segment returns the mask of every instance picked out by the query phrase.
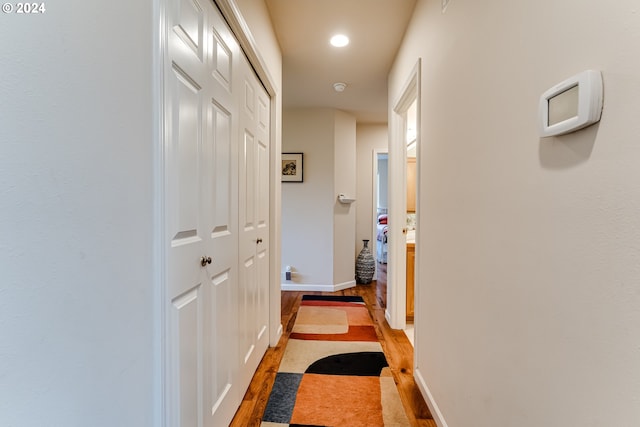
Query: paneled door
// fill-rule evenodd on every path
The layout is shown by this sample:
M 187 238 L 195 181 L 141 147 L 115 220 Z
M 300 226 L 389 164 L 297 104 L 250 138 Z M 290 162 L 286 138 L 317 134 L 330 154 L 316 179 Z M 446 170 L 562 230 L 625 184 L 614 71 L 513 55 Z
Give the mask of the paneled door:
M 239 294 L 240 357 L 241 366 L 240 383 L 244 386 L 248 385 L 255 370 L 268 346 L 269 296 L 269 206 L 270 99 L 266 91 L 259 81 L 245 57 L 241 57 L 241 71 L 239 80 L 242 102 L 239 112 L 241 146 L 240 151 L 240 198 L 239 202 L 240 234 L 240 273 Z
M 234 70 L 243 54 L 211 0 L 167 0 L 167 44 L 165 75 L 165 204 L 167 276 L 166 375 L 166 407 L 169 426 L 192 427 L 229 425 L 245 390 L 238 385 L 238 345 L 240 330 L 237 323 L 239 270 L 238 265 L 238 189 L 239 161 L 237 112 L 241 96 L 235 93 Z

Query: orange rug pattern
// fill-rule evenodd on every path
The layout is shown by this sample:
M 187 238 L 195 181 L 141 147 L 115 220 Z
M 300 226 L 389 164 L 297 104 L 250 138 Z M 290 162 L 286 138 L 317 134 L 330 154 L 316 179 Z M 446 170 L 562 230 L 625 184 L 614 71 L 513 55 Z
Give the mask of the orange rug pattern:
M 304 296 L 277 375 L 263 418 L 262 427 L 321 427 L 367 427 L 406 426 L 410 425 L 401 402 L 368 309 L 361 297 Z

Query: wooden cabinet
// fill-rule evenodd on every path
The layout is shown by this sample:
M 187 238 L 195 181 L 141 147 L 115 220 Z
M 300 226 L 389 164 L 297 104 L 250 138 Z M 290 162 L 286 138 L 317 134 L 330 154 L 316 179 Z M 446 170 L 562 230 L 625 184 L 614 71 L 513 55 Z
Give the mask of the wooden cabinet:
M 415 243 L 407 243 L 406 256 L 406 315 L 408 320 L 413 320 L 414 316 L 414 292 L 415 270 Z
M 408 158 L 407 161 L 407 212 L 416 212 L 416 180 L 417 176 L 416 169 L 416 158 Z
M 413 320 L 414 316 L 414 292 L 415 270 L 415 243 L 407 243 L 406 248 L 406 315 L 408 320 Z M 412 213 L 416 213 L 416 181 L 417 177 L 416 164 L 416 158 L 407 158 L 407 212 Z

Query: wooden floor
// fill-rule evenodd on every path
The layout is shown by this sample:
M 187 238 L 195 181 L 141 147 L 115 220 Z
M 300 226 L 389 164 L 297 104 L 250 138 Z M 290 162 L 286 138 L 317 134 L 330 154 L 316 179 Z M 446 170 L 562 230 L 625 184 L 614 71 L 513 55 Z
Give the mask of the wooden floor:
M 283 328 L 283 335 L 276 347 L 268 349 L 230 426 L 236 427 L 259 426 L 287 341 L 292 329 L 300 302 L 303 294 L 326 295 L 361 295 L 372 309 L 373 319 L 376 329 L 399 391 L 404 406 L 412 426 L 422 426 L 437 427 L 413 378 L 413 348 L 403 331 L 390 329 L 384 315 L 384 309 L 381 305 L 386 299 L 386 268 L 385 277 L 379 277 L 380 285 L 384 284 L 385 292 L 379 291 L 375 281 L 368 285 L 359 285 L 355 287 L 334 293 L 320 292 L 302 292 L 282 291 L 281 296 L 281 316 Z

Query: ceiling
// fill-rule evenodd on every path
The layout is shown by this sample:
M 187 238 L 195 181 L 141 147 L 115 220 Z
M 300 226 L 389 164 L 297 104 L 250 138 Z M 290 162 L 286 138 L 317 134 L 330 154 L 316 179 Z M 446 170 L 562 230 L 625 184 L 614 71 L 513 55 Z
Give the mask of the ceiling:
M 342 110 L 353 114 L 359 123 L 387 123 L 387 76 L 413 11 L 416 0 L 265 0 L 273 23 L 283 56 L 283 107 L 288 108 L 311 107 L 328 107 Z M 350 44 L 342 48 L 335 48 L 329 44 L 330 36 L 340 32 L 350 37 Z M 342 93 L 336 92 L 332 85 L 336 82 L 343 82 L 348 85 Z

